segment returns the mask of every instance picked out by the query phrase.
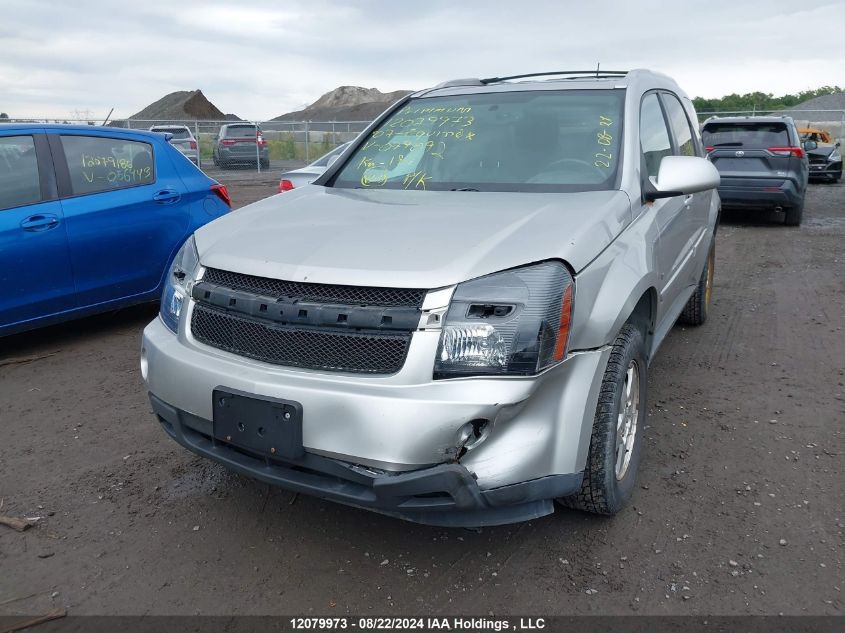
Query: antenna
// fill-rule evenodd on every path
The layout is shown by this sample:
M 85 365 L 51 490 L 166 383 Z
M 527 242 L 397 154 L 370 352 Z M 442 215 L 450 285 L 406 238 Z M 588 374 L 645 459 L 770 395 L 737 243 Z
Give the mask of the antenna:
M 600 62 L 597 62 L 596 75 L 597 79 L 599 76 L 600 66 Z

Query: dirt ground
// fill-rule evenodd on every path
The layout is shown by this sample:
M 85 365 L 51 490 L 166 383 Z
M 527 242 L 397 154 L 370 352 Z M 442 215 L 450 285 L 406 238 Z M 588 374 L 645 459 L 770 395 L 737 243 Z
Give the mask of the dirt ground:
M 21 534 L 0 525 L 0 614 L 34 614 L 64 605 L 71 614 L 678 614 L 844 614 L 845 492 L 845 185 L 811 185 L 803 227 L 786 228 L 767 214 L 725 214 L 718 236 L 714 306 L 709 323 L 698 329 L 675 327 L 650 370 L 646 451 L 632 508 L 611 519 L 559 509 L 553 516 L 523 524 L 475 531 L 424 527 L 276 489 L 229 472 L 182 449 L 166 436 L 152 415 L 140 377 L 138 356 L 141 330 L 157 313 L 150 305 L 0 340 L 0 514 L 40 518 L 36 527 Z M 273 193 L 279 175 L 214 174 L 229 184 L 237 207 Z

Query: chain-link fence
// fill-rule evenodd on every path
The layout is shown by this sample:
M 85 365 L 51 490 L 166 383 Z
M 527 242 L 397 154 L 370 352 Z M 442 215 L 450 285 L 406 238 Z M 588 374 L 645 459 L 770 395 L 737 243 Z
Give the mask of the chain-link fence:
M 261 170 L 271 166 L 271 161 L 297 161 L 309 163 L 341 144 L 353 140 L 371 121 L 336 121 L 316 122 L 310 121 L 170 120 L 145 120 L 129 119 L 106 122 L 109 126 L 134 129 L 149 129 L 153 127 L 187 127 L 195 144 L 196 158 L 199 166 L 205 169 L 215 166 L 227 167 L 227 162 L 221 159 L 228 144 L 247 144 L 237 161 L 229 161 L 240 166 Z M 700 124 L 710 117 L 783 115 L 792 116 L 798 128 L 815 128 L 823 130 L 840 142 L 845 138 L 845 110 L 803 110 L 794 108 L 779 110 L 730 111 L 698 112 Z M 25 119 L 3 119 L 6 122 L 74 123 L 78 124 L 103 125 L 101 121 L 60 119 L 34 117 Z M 242 132 L 230 135 L 224 126 L 240 127 Z M 251 132 L 244 137 L 243 129 L 251 127 Z
M 111 127 L 147 130 L 152 127 L 183 126 L 188 128 L 196 143 L 199 166 L 205 168 L 210 167 L 218 162 L 215 158 L 224 139 L 220 132 L 223 125 L 258 126 L 262 145 L 266 144 L 269 160 L 297 160 L 309 163 L 338 146 L 354 139 L 371 121 L 244 121 L 152 120 L 126 119 L 106 122 Z M 6 123 L 70 123 L 86 125 L 102 125 L 102 121 L 44 118 L 35 117 L 24 119 L 3 119 Z M 256 151 L 256 158 L 251 160 L 244 158 L 240 164 L 252 163 L 255 169 L 267 169 L 259 159 L 260 153 Z
M 184 125 L 190 129 L 198 145 L 200 166 L 205 167 L 212 165 L 226 166 L 226 161 L 221 158 L 225 151 L 228 136 L 236 139 L 255 134 L 254 127 L 258 127 L 259 143 L 265 148 L 269 160 L 296 160 L 310 162 L 345 142 L 353 140 L 369 123 L 368 121 L 332 122 L 282 121 L 194 121 L 126 120 L 114 122 L 113 125 L 135 129 L 144 129 L 172 125 Z M 262 169 L 262 161 L 258 159 L 254 161 L 236 161 L 236 165 L 253 162 L 256 169 Z M 264 151 L 257 151 L 256 156 L 262 156 Z

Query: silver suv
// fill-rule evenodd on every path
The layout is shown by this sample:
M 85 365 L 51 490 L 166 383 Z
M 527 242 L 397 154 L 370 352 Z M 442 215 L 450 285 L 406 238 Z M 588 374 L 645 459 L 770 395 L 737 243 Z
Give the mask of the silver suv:
M 312 185 L 263 200 L 200 228 L 175 257 L 157 319 L 144 331 L 141 366 L 154 410 L 167 433 L 186 448 L 248 476 L 293 490 L 427 524 L 477 526 L 529 520 L 553 512 L 555 502 L 604 515 L 619 512 L 631 497 L 642 452 L 648 365 L 676 320 L 699 325 L 707 316 L 714 270 L 714 241 L 719 211 L 718 172 L 705 158 L 692 104 L 672 79 L 651 71 L 626 72 L 567 72 L 451 81 L 406 97 L 383 114 Z

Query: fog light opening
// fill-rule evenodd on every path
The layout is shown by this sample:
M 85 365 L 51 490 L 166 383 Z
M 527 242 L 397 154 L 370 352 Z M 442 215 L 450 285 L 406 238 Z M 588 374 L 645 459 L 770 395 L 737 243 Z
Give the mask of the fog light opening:
M 457 434 L 458 444 L 458 460 L 467 452 L 479 444 L 488 434 L 491 427 L 489 419 L 475 419 L 466 423 L 460 427 Z

